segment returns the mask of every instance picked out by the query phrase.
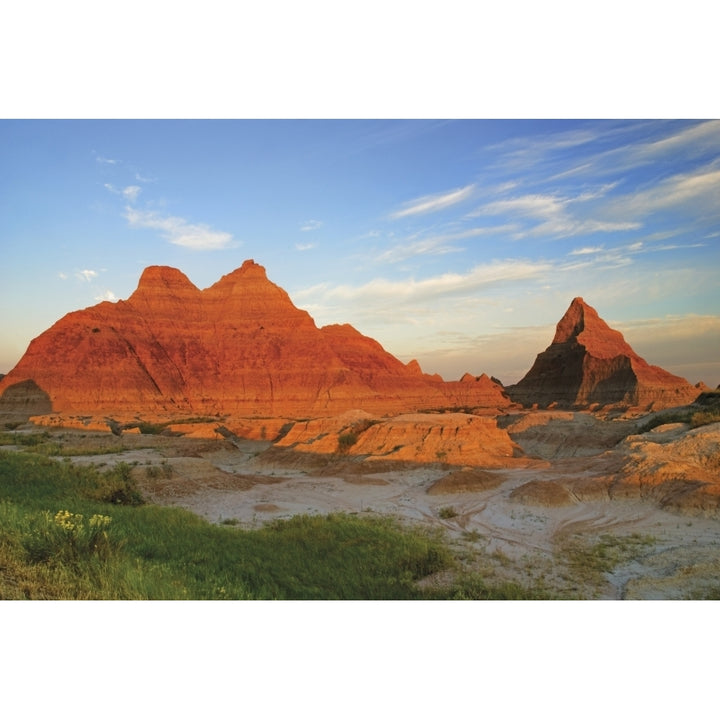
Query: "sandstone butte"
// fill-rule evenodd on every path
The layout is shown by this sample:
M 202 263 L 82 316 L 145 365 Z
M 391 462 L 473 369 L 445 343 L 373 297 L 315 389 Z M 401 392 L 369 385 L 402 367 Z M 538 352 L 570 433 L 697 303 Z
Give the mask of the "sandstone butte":
M 501 409 L 512 404 L 501 385 L 484 375 L 445 383 L 440 376 L 424 374 L 416 361 L 405 364 L 384 350 L 379 343 L 345 324 L 318 328 L 308 313 L 295 307 L 285 291 L 268 280 L 264 267 L 249 260 L 208 288 L 200 291 L 180 270 L 162 266 L 146 267 L 134 293 L 126 300 L 106 302 L 68 314 L 31 342 L 17 366 L 0 381 L 0 411 L 28 410 L 29 414 L 64 413 L 111 414 L 122 417 L 145 416 L 229 415 L 302 418 L 327 416 L 358 408 L 378 414 L 393 414 L 438 408 L 465 406 Z
M 647 362 L 635 353 L 619 332 L 609 327 L 599 316 L 597 311 L 577 296 L 557 326 L 555 336 L 550 346 L 538 355 L 531 369 L 517 384 L 506 388 L 511 398 L 522 405 L 545 407 L 555 404 L 560 407 L 590 407 L 596 404 L 604 406 L 613 405 L 646 409 L 658 409 L 691 403 L 702 391 L 683 379 Z

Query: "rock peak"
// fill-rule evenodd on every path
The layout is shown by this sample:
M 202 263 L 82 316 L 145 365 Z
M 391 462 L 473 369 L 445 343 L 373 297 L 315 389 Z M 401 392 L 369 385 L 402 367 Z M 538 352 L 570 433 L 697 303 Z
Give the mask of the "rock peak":
M 237 272 L 244 274 L 263 275 L 261 276 L 266 277 L 266 271 L 265 267 L 257 263 L 252 259 L 246 259 L 243 263 Z
M 139 280 L 137 288 L 129 300 L 136 300 L 144 298 L 150 295 L 165 294 L 175 295 L 199 292 L 198 288 L 192 283 L 186 275 L 176 268 L 166 266 L 152 265 L 144 269 Z
M 556 402 L 562 406 L 587 406 L 594 403 L 607 404 L 668 406 L 691 402 L 698 393 L 685 380 L 649 364 L 634 352 L 620 332 L 611 328 L 583 298 L 576 296 L 558 324 L 552 344 L 543 352 L 538 355 L 533 366 L 523 379 L 511 388 L 509 393 L 513 400 L 528 405 L 536 403 L 543 406 Z
M 231 272 L 221 277 L 212 287 L 217 290 L 222 289 L 228 290 L 240 286 L 245 286 L 252 284 L 274 286 L 268 278 L 264 267 L 256 263 L 252 258 L 244 261 L 242 265 Z
M 586 303 L 582 297 L 576 297 L 572 301 L 568 309 L 556 327 L 556 332 L 552 344 L 566 343 L 577 339 L 586 329 L 606 331 L 610 330 L 609 326 L 601 319 L 595 309 Z

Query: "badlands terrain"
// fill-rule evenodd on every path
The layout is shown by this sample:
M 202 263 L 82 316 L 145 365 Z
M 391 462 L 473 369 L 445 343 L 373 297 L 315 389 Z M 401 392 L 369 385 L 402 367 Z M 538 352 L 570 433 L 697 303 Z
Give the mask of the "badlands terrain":
M 601 419 L 590 413 L 557 410 L 518 411 L 496 418 L 513 447 L 498 442 L 490 460 L 479 467 L 447 462 L 461 440 L 463 429 L 478 421 L 496 427 L 496 420 L 456 413 L 429 416 L 421 413 L 380 420 L 358 410 L 314 424 L 302 423 L 278 441 L 241 438 L 215 423 L 193 422 L 191 435 L 214 435 L 214 439 L 173 435 L 189 425 L 169 426 L 160 435 L 21 426 L 13 431 L 16 435 L 39 434 L 57 456 L 106 469 L 118 463 L 128 463 L 146 501 L 185 508 L 214 523 L 253 528 L 273 519 L 340 512 L 369 516 L 389 514 L 406 522 L 441 529 L 466 572 L 480 572 L 492 585 L 508 581 L 538 590 L 544 597 L 597 599 L 694 599 L 720 596 L 720 422 L 693 428 L 687 423 L 664 423 L 646 432 L 640 432 L 647 419 Z M 380 454 L 349 453 L 372 430 L 398 441 L 405 439 L 419 454 L 432 453 L 434 462 L 386 459 L 385 447 L 377 445 Z M 437 429 L 450 430 L 461 439 L 438 446 L 431 437 Z M 423 583 L 451 584 L 452 572 L 426 578 Z M 335 444 L 332 454 L 308 451 L 313 439 L 325 446 Z M 344 450 L 340 437 L 360 433 L 356 444 Z M 437 457 L 436 447 L 446 447 L 447 456 Z M 23 449 L 23 444 L 7 445 L 4 450 Z
M 108 467 L 126 462 L 147 502 L 184 507 L 213 523 L 251 527 L 297 515 L 340 513 L 389 516 L 442 531 L 458 560 L 458 567 L 420 581 L 436 588 L 451 584 L 459 572 L 478 572 L 492 584 L 513 581 L 547 598 L 684 599 L 720 597 L 720 394 L 648 364 L 581 298 L 573 299 L 551 342 L 519 383 L 505 387 L 499 379 L 469 373 L 454 382 L 424 373 L 416 361 L 405 364 L 347 324 L 320 328 L 251 260 L 206 290 L 198 290 L 178 269 L 148 267 L 128 301 L 108 302 L 67 315 L 33 341 L 16 367 L 0 381 L 0 426 L 5 450 L 26 451 L 30 445 L 68 462 Z

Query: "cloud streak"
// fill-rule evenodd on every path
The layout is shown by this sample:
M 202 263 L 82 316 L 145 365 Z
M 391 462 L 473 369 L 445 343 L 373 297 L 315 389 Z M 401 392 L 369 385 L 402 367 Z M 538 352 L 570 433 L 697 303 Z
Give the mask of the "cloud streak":
M 398 219 L 411 216 L 435 212 L 446 209 L 471 197 L 475 189 L 475 185 L 471 184 L 445 193 L 423 196 L 407 202 L 401 208 L 390 215 L 390 219 Z
M 299 291 L 295 296 L 300 300 L 315 298 L 327 301 L 386 303 L 385 302 L 403 303 L 417 300 L 426 301 L 443 297 L 472 292 L 497 285 L 531 280 L 539 278 L 552 269 L 554 265 L 550 262 L 517 260 L 502 260 L 476 266 L 465 274 L 455 273 L 446 273 L 419 280 L 413 278 L 402 280 L 390 280 L 383 278 L 377 278 L 359 286 L 344 285 L 330 286 L 325 284 Z
M 717 201 L 720 196 L 720 170 L 712 165 L 700 169 L 694 173 L 687 173 L 674 175 L 645 190 L 621 196 L 609 202 L 606 212 L 614 216 L 627 216 L 641 218 L 653 213 L 670 210 L 681 211 L 697 216 L 698 211 L 713 217 L 720 215 L 720 207 Z
M 156 230 L 170 243 L 193 250 L 212 250 L 225 249 L 231 245 L 233 237 L 230 233 L 212 230 L 209 226 L 202 224 L 193 224 L 180 217 L 168 216 L 164 217 L 155 212 L 149 211 L 140 211 L 128 206 L 125 209 L 125 216 L 130 226 L 138 228 L 146 228 Z
M 486 203 L 470 215 L 474 217 L 485 215 L 496 216 L 507 216 L 525 220 L 528 224 L 526 228 L 515 233 L 513 238 L 518 239 L 526 237 L 547 236 L 562 238 L 601 232 L 606 233 L 622 231 L 635 230 L 642 226 L 638 220 L 625 220 L 617 221 L 586 216 L 582 207 L 577 212 L 576 207 L 588 201 L 600 199 L 612 185 L 608 185 L 596 191 L 584 193 L 574 197 L 564 197 L 558 194 L 530 194 Z

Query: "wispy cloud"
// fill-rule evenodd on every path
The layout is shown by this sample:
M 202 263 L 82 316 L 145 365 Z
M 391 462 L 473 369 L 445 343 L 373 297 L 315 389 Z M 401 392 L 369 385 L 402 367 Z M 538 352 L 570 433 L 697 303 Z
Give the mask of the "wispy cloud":
M 684 156 L 701 154 L 708 151 L 715 152 L 720 151 L 720 120 L 710 120 L 685 128 L 654 141 L 636 144 L 629 153 L 629 156 L 637 162 L 645 162 L 654 161 L 660 156 L 678 152 Z
M 295 296 L 301 299 L 321 296 L 328 300 L 357 301 L 369 300 L 373 303 L 392 301 L 400 303 L 418 299 L 423 301 L 444 296 L 475 291 L 479 289 L 505 283 L 523 281 L 540 277 L 554 266 L 548 262 L 509 259 L 478 265 L 466 273 L 446 273 L 418 280 L 413 278 L 401 280 L 390 280 L 383 278 L 374 279 L 360 286 L 343 285 L 333 286 L 324 284 L 298 292 Z
M 609 215 L 640 218 L 656 212 L 667 210 L 681 210 L 696 217 L 699 212 L 710 217 L 717 217 L 720 213 L 720 206 L 717 201 L 720 196 L 720 170 L 713 165 L 699 169 L 695 172 L 674 175 L 645 190 L 621 196 L 608 203 L 606 209 Z
M 80 270 L 75 273 L 75 275 L 77 278 L 86 282 L 90 282 L 90 281 L 98 276 L 98 272 L 94 270 L 90 269 L 83 269 L 85 270 Z
M 454 252 L 459 252 L 463 249 L 448 244 L 446 240 L 442 238 L 429 238 L 415 241 L 404 244 L 398 245 L 383 252 L 376 258 L 376 262 L 381 263 L 394 263 L 404 261 L 412 257 L 424 255 L 442 255 Z
M 312 231 L 318 229 L 323 225 L 323 221 L 313 220 L 309 220 L 301 224 L 300 230 L 304 232 Z
M 139 186 L 133 185 L 119 189 L 108 183 L 105 183 L 104 186 L 107 190 L 114 194 L 122 196 L 129 202 L 135 202 L 142 190 Z
M 452 244 L 457 241 L 488 235 L 491 235 L 518 229 L 516 225 L 504 225 L 502 226 L 488 226 L 476 228 L 419 239 L 412 237 L 386 250 L 376 257 L 375 261 L 379 263 L 390 263 L 401 262 L 416 256 L 435 256 L 464 251 L 465 248 Z
M 223 249 L 229 247 L 234 237 L 230 233 L 213 230 L 205 224 L 192 224 L 182 218 L 170 216 L 164 217 L 153 211 L 140 211 L 129 206 L 125 207 L 125 216 L 130 226 L 158 230 L 167 241 L 173 244 L 195 250 L 210 250 Z
M 604 249 L 601 245 L 597 247 L 588 247 L 578 248 L 570 252 L 569 255 L 589 255 L 598 253 L 603 252 Z
M 100 156 L 96 156 L 96 160 L 98 163 L 105 164 L 114 165 L 118 163 L 118 161 L 114 159 L 107 158 Z
M 63 280 L 64 280 L 68 279 L 68 275 L 65 273 L 61 271 L 62 272 L 58 272 L 58 277 Z
M 590 200 L 599 199 L 614 185 L 610 184 L 591 192 L 586 192 L 574 197 L 564 197 L 558 194 L 531 194 L 490 202 L 473 212 L 470 216 L 494 215 L 507 216 L 528 221 L 527 227 L 515 233 L 515 239 L 527 237 L 551 235 L 558 238 L 601 232 L 612 232 L 634 230 L 641 227 L 641 223 L 634 220 L 617 221 L 588 217 L 589 211 L 576 207 Z
M 296 250 L 301 251 L 305 251 L 313 249 L 317 247 L 317 243 L 296 243 L 295 246 Z
M 105 301 L 113 302 L 117 301 L 116 295 L 112 291 L 108 290 L 101 295 L 95 297 L 95 301 L 96 300 L 100 302 Z
M 443 210 L 467 199 L 472 195 L 475 188 L 473 184 L 444 193 L 422 196 L 403 204 L 402 208 L 390 214 L 391 219 L 398 219 L 409 216 L 428 213 Z

